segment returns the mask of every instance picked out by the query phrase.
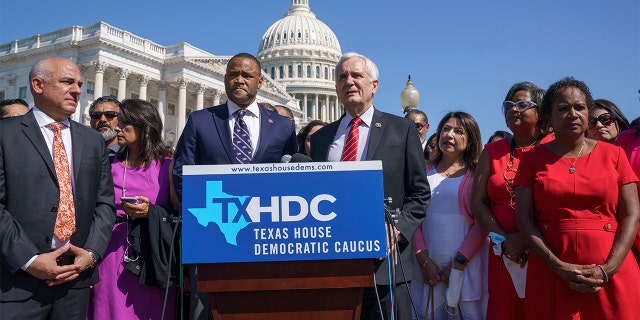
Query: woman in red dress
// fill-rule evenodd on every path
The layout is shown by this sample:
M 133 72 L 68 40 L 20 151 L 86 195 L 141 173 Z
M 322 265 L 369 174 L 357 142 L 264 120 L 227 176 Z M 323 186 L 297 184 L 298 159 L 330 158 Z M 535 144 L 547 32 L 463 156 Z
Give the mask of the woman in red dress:
M 640 272 L 630 250 L 638 225 L 639 207 L 635 176 L 622 149 L 610 144 L 586 138 L 585 133 L 588 127 L 589 112 L 594 104 L 588 87 L 582 82 L 569 77 L 550 85 L 543 100 L 543 114 L 548 117 L 555 133 L 555 140 L 535 148 L 524 155 L 515 179 L 516 191 L 516 216 L 519 228 L 531 248 L 527 277 L 525 308 L 525 319 L 640 319 Z
M 513 189 L 513 181 L 523 154 L 542 141 L 547 128 L 541 122 L 541 108 L 544 91 L 531 82 L 521 82 L 513 85 L 508 92 L 503 103 L 503 114 L 507 125 L 513 133 L 513 138 L 500 140 L 486 145 L 481 155 L 477 166 L 472 195 L 472 210 L 476 219 L 486 232 L 494 232 L 505 237 L 502 247 L 504 251 L 503 259 L 510 259 L 522 265 L 526 262 L 526 244 L 519 232 L 515 216 L 515 193 Z M 499 257 L 489 250 L 489 270 L 488 274 L 489 296 L 487 319 L 498 320 L 522 319 L 524 315 L 524 298 L 518 297 L 510 275 Z

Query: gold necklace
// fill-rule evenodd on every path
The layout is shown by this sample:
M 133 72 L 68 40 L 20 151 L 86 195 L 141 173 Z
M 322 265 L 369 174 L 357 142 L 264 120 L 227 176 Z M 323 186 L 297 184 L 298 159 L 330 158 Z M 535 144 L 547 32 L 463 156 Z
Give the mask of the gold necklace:
M 456 160 L 456 162 L 451 165 L 451 166 L 441 173 L 439 174 L 441 174 L 448 178 L 452 175 L 455 174 L 465 167 L 464 166 L 459 164 L 457 168 L 453 166 L 458 163 Z M 450 169 L 454 168 L 453 169 L 453 170 Z M 436 171 L 437 173 L 437 170 Z
M 583 143 L 577 155 L 573 160 L 569 169 L 569 173 L 572 174 L 576 171 L 575 164 L 577 160 L 580 156 L 586 143 L 587 142 L 583 140 Z
M 518 148 L 520 148 L 522 152 L 526 152 L 528 150 L 526 149 L 533 146 L 539 141 L 535 140 L 532 143 L 526 146 L 518 146 Z

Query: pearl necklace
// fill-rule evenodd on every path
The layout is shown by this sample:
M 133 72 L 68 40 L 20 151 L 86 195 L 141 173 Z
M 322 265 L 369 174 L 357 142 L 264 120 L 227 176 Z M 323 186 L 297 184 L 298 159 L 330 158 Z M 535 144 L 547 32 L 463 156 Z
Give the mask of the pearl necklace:
M 572 174 L 576 171 L 575 164 L 577 160 L 580 156 L 586 143 L 584 140 L 583 143 L 577 155 L 573 160 L 569 169 L 569 173 Z

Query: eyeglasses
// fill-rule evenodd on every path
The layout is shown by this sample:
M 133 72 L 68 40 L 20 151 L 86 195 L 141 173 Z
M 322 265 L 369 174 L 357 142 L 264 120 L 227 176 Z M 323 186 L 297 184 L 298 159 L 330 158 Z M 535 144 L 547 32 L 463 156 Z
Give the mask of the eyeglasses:
M 96 120 L 101 118 L 103 114 L 108 120 L 111 120 L 116 117 L 118 116 L 118 112 L 112 111 L 107 111 L 103 112 L 92 112 L 90 115 L 91 118 Z
M 590 117 L 589 120 L 589 128 L 591 129 L 595 127 L 596 126 L 597 122 L 599 122 L 604 126 L 608 126 L 612 124 L 616 119 L 616 118 L 609 114 L 604 113 L 606 114 L 602 114 L 597 117 Z
M 416 123 L 415 124 L 418 131 L 422 130 L 427 124 L 423 124 L 418 122 Z
M 503 110 L 505 114 L 509 111 L 515 106 L 516 108 L 519 112 L 523 112 L 531 108 L 533 108 L 537 106 L 537 104 L 529 100 L 523 100 L 516 102 L 508 101 L 504 101 L 503 104 Z

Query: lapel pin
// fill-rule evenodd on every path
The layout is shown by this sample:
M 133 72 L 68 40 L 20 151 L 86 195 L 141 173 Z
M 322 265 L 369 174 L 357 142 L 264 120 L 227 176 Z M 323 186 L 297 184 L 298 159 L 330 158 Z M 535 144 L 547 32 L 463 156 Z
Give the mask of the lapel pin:
M 273 124 L 274 123 L 272 119 L 270 118 L 266 121 L 270 124 Z
M 378 122 L 377 122 L 374 124 L 376 128 L 381 128 L 382 126 L 382 124 Z

